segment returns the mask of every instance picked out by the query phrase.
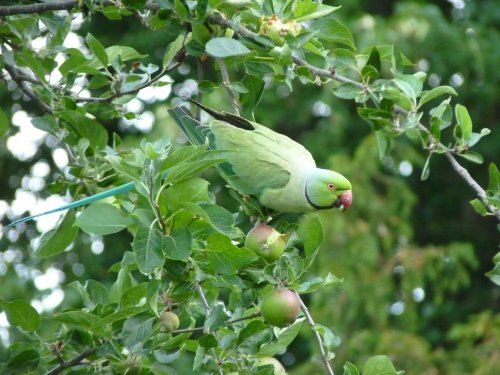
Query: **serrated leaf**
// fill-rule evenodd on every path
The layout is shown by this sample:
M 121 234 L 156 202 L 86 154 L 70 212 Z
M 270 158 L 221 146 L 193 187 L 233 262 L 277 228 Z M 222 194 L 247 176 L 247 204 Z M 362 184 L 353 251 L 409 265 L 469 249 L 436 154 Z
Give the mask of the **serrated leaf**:
M 204 202 L 209 202 L 208 188 L 209 184 L 208 181 L 198 177 L 193 177 L 174 184 L 173 186 L 164 190 L 161 195 L 161 201 L 163 206 L 171 207 L 175 210 L 180 205 L 187 202 L 195 203 Z
M 162 233 L 157 229 L 153 227 L 142 226 L 138 226 L 132 246 L 139 269 L 144 274 L 150 274 L 157 268 L 163 266 L 165 259 L 163 253 L 163 242 Z
M 323 241 L 323 227 L 319 217 L 315 214 L 304 216 L 299 223 L 299 227 L 297 233 L 299 237 L 303 244 L 306 258 L 306 268 L 311 264 L 315 257 Z
M 108 56 L 104 47 L 92 34 L 88 33 L 86 37 L 86 42 L 90 49 L 97 58 L 103 65 L 103 66 L 107 66 L 109 62 Z
M 362 374 L 365 375 L 397 375 L 397 371 L 391 361 L 387 356 L 383 355 L 380 355 L 369 358 L 363 367 Z
M 264 89 L 264 80 L 257 76 L 248 73 L 241 83 L 247 88 L 248 92 L 240 95 L 240 99 L 242 114 L 242 116 L 253 120 L 254 116 L 253 112 L 260 100 Z
M 40 317 L 38 313 L 29 303 L 19 300 L 11 302 L 0 300 L 0 306 L 5 312 L 8 321 L 11 325 L 20 327 L 27 331 L 36 331 L 40 323 Z
M 206 52 L 213 57 L 224 58 L 232 56 L 238 56 L 245 55 L 251 53 L 251 50 L 244 45 L 240 42 L 234 39 L 222 37 L 218 37 L 212 39 L 208 41 L 205 47 Z
M 445 95 L 458 95 L 453 87 L 449 86 L 440 86 L 434 88 L 427 92 L 423 94 L 420 100 L 418 108 L 419 107 L 420 107 L 426 103 L 440 96 Z
M 43 234 L 33 254 L 38 257 L 43 258 L 53 256 L 62 252 L 74 241 L 78 233 L 78 228 L 73 225 L 75 221 L 75 214 L 73 210 L 68 210 L 57 228 L 50 230 Z
M 101 235 L 116 233 L 124 229 L 133 222 L 131 218 L 126 216 L 117 208 L 111 204 L 101 203 L 96 203 L 86 208 L 75 220 L 75 225 L 79 227 L 87 233 Z
M 45 116 L 33 118 L 31 120 L 32 125 L 36 128 L 47 132 L 55 134 L 59 129 L 55 119 L 52 115 L 45 115 Z
M 416 99 L 416 94 L 412 86 L 405 81 L 400 79 L 394 78 L 393 81 L 396 85 L 407 97 L 411 99 L 412 103 L 416 104 L 415 103 Z

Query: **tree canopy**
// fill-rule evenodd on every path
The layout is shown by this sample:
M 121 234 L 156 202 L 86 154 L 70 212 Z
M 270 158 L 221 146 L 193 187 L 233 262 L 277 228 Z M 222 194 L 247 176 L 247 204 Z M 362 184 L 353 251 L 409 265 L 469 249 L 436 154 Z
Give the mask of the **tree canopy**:
M 0 5 L 0 173 L 0 225 L 132 182 L 134 189 L 79 209 L 44 216 L 1 231 L 0 245 L 0 371 L 7 373 L 125 373 L 158 374 L 211 373 L 270 374 L 286 373 L 406 374 L 499 374 L 500 337 L 498 232 L 500 215 L 498 71 L 500 32 L 496 26 L 498 7 L 495 1 L 372 1 L 174 0 L 138 1 L 57 0 L 45 2 L 25 1 Z M 204 124 L 210 118 L 187 99 L 254 120 L 301 143 L 311 152 L 319 166 L 345 174 L 353 184 L 354 204 L 345 212 L 324 211 L 312 214 L 273 216 L 263 234 L 281 235 L 276 257 L 255 251 L 249 237 L 257 217 L 266 220 L 268 213 L 254 198 L 230 189 L 214 167 L 225 160 L 228 153 L 189 143 L 166 110 L 183 104 Z

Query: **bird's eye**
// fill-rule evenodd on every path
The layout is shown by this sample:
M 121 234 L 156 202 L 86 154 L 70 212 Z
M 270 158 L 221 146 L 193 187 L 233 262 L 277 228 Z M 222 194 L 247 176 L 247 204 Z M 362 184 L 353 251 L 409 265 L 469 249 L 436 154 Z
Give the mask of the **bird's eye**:
M 328 183 L 327 186 L 328 190 L 332 191 L 335 190 L 335 185 L 332 183 Z

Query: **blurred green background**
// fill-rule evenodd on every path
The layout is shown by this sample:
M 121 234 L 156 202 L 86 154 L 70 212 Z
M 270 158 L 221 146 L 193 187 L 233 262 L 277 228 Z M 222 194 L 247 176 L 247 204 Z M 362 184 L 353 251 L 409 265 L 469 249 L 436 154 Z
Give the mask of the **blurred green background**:
M 390 157 L 379 160 L 376 140 L 368 125 L 357 116 L 355 104 L 335 98 L 329 86 L 306 86 L 297 81 L 292 92 L 284 85 L 269 82 L 256 112 L 256 120 L 304 144 L 312 153 L 320 166 L 337 170 L 349 178 L 354 185 L 354 204 L 347 213 L 325 212 L 320 215 L 325 227 L 325 241 L 313 272 L 323 276 L 330 272 L 344 279 L 342 285 L 312 294 L 307 301 L 317 322 L 329 326 L 338 337 L 335 363 L 338 372 L 346 359 L 360 366 L 368 357 L 378 354 L 390 355 L 397 368 L 406 370 L 408 374 L 500 374 L 500 290 L 483 274 L 492 268 L 491 258 L 498 250 L 499 238 L 495 220 L 478 216 L 467 202 L 475 197 L 444 158 L 433 157 L 429 179 L 423 183 L 419 179 L 425 156 L 418 141 L 398 139 Z M 500 164 L 500 104 L 498 99 L 500 95 L 500 8 L 496 0 L 385 1 L 351 0 L 343 2 L 324 2 L 343 7 L 336 15 L 350 27 L 359 50 L 372 45 L 396 44 L 416 65 L 414 69 L 428 73 L 428 87 L 446 84 L 453 86 L 460 95 L 457 100 L 469 109 L 476 129 L 487 127 L 494 131 L 477 146 L 486 161 Z M 61 298 L 61 283 L 92 278 L 105 283 L 114 277 L 106 271 L 129 247 L 130 238 L 124 233 L 105 237 L 81 235 L 71 251 L 45 261 L 29 256 L 29 244 L 38 234 L 32 222 L 20 233 L 12 231 L 0 239 L 0 297 L 7 300 L 21 298 L 49 310 L 54 307 L 50 302 Z M 4 225 L 14 217 L 8 205 L 15 198 L 22 199 L 18 192 L 33 190 L 37 198 L 50 196 L 50 188 L 37 189 L 34 178 L 42 178 L 48 186 L 65 172 L 54 161 L 53 139 L 45 138 L 35 142 L 37 153 L 20 161 L 7 146 L 9 139 L 5 137 L 0 140 L 0 218 Z M 164 31 L 150 32 L 132 17 L 110 22 L 96 14 L 76 32 L 81 35 L 89 31 L 105 45 L 118 44 L 129 45 L 149 55 L 152 63 L 160 63 L 166 42 L 176 37 Z M 164 101 L 140 102 L 154 117 L 153 129 L 110 123 L 104 125 L 123 136 L 128 147 L 135 147 L 143 138 L 154 139 L 167 136 L 179 140 L 179 136 L 165 109 L 182 90 L 196 91 L 196 65 L 189 58 L 174 75 L 173 93 Z M 318 373 L 321 365 L 305 362 L 316 349 L 310 330 L 305 330 L 280 359 L 292 374 Z M 234 210 L 236 203 L 226 195 L 222 181 L 213 173 L 208 176 L 221 204 Z M 0 84 L 1 106 L 13 113 L 20 109 L 10 88 Z M 225 92 L 220 90 L 204 97 L 208 105 L 221 109 L 230 109 Z M 487 184 L 487 166 L 463 163 L 483 187 Z M 5 354 L 7 342 L 15 342 L 15 333 L 4 330 L 5 322 L 0 319 L 0 358 Z M 69 288 L 64 288 L 64 299 L 58 309 L 71 305 L 79 297 Z M 33 166 L 41 162 L 50 167 L 49 173 L 38 173 Z M 41 289 L 41 276 L 53 280 L 51 287 Z M 39 112 L 29 102 L 22 107 L 33 116 Z M 219 76 L 212 66 L 205 66 L 206 76 Z M 9 138 L 15 137 L 22 127 L 18 126 L 10 130 Z

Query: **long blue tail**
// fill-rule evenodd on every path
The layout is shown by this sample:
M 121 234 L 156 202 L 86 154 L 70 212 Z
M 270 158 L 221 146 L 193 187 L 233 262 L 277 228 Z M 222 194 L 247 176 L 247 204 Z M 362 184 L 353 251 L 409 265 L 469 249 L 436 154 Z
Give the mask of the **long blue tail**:
M 8 229 L 18 224 L 32 220 L 35 218 L 43 216 L 52 213 L 66 210 L 78 207 L 92 203 L 96 201 L 104 199 L 109 197 L 127 192 L 134 190 L 135 186 L 135 182 L 130 182 L 125 184 L 82 199 L 67 204 L 53 209 L 39 214 L 34 215 L 19 219 L 5 226 L 2 230 Z

